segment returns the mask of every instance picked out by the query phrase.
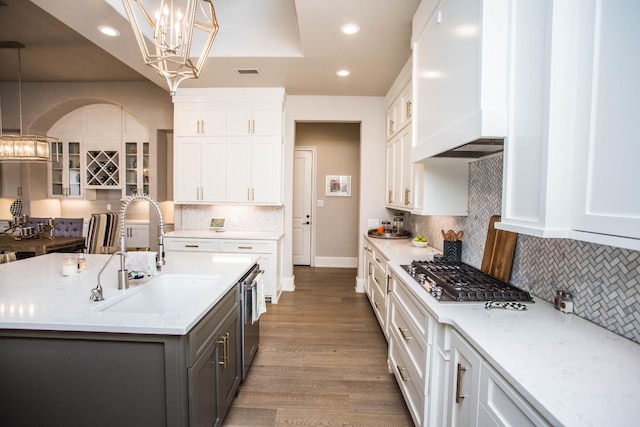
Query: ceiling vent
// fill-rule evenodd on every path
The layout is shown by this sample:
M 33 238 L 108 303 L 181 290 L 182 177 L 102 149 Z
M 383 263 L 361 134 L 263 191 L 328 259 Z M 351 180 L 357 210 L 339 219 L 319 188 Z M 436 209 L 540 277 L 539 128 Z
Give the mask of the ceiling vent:
M 259 75 L 259 73 L 258 69 L 237 69 L 238 74 L 243 75 Z

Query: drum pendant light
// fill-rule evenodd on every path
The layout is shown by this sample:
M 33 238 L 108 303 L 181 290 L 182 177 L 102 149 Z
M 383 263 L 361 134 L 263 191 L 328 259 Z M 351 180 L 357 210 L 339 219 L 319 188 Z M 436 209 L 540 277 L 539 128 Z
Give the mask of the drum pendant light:
M 212 0 L 122 0 L 145 63 L 158 71 L 167 81 L 171 95 L 175 95 L 179 85 L 183 80 L 191 78 L 197 79 L 201 72 L 219 28 Z M 193 56 L 197 59 L 192 62 L 192 52 L 201 52 Z M 143 4 L 147 5 L 148 9 L 154 11 L 152 16 Z

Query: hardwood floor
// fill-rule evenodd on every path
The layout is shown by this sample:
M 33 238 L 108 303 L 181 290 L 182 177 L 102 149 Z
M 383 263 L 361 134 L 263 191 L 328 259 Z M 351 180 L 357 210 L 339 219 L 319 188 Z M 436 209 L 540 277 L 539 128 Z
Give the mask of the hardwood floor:
M 240 387 L 238 396 L 224 422 L 223 426 L 281 426 L 285 425 L 340 426 L 414 426 L 395 379 L 387 370 L 386 342 L 366 296 L 355 292 L 356 269 L 295 267 L 296 292 L 284 292 L 277 305 L 269 304 L 267 313 L 261 316 L 261 334 L 260 347 L 247 378 Z

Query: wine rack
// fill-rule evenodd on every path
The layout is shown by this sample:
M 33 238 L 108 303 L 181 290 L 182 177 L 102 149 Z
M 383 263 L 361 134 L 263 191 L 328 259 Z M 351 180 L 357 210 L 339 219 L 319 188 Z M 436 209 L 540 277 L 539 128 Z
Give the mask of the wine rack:
M 119 156 L 118 151 L 86 151 L 86 157 L 87 161 L 86 182 L 87 187 L 102 188 L 120 188 L 120 179 Z

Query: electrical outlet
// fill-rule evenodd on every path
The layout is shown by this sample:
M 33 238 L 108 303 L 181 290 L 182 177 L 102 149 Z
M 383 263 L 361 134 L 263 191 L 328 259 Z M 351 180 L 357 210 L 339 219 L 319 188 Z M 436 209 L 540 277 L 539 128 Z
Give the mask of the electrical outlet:
M 109 211 L 111 211 L 112 207 L 112 206 L 111 204 L 107 204 L 106 206 L 106 210 Z
M 368 228 L 375 228 L 379 227 L 379 219 L 368 219 Z
M 323 207 L 324 205 L 324 200 L 320 200 L 322 199 L 318 200 L 317 201 L 317 207 Z

